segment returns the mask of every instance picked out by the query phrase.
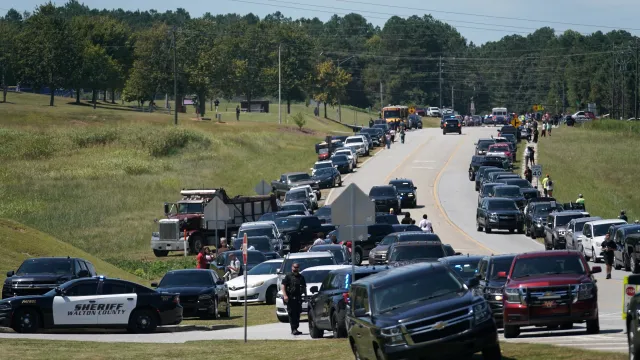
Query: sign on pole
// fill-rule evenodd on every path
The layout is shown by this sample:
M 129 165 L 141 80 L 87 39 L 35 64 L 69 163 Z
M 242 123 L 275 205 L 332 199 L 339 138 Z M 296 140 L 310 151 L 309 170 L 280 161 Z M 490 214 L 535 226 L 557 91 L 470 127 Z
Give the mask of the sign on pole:
M 537 188 L 540 182 L 539 178 L 542 176 L 542 165 L 538 164 L 534 165 L 533 164 L 531 168 L 532 174 L 536 179 L 536 188 Z
M 626 321 L 626 315 L 629 303 L 631 299 L 638 293 L 640 282 L 640 275 L 630 275 L 624 277 L 623 282 L 623 293 L 622 300 L 623 298 L 622 311 L 622 319 Z
M 259 195 L 266 195 L 270 194 L 272 189 L 271 185 L 266 182 L 265 180 L 261 180 L 261 182 L 254 188 L 255 192 Z
M 332 223 L 338 227 L 341 238 L 346 235 L 351 242 L 352 279 L 355 279 L 356 253 L 356 241 L 365 241 L 368 237 L 368 225 L 375 224 L 375 203 L 356 185 L 352 182 L 332 203 Z
M 247 265 L 247 257 L 248 245 L 247 247 L 248 240 L 247 233 L 244 233 L 243 238 L 243 264 L 246 265 Z
M 244 289 L 244 338 L 245 344 L 247 341 L 247 298 L 248 294 L 247 290 L 248 286 L 247 281 L 247 260 L 248 244 L 247 233 L 244 233 L 243 238 L 243 263 Z
M 226 222 L 231 219 L 229 211 L 229 206 L 222 201 L 219 197 L 214 197 L 205 208 L 204 213 L 205 220 L 207 221 L 207 228 L 210 229 L 208 221 L 213 218 L 215 233 L 215 240 L 216 250 L 219 246 L 219 235 L 218 235 L 220 227 L 218 222 Z M 225 225 L 222 229 L 226 229 Z

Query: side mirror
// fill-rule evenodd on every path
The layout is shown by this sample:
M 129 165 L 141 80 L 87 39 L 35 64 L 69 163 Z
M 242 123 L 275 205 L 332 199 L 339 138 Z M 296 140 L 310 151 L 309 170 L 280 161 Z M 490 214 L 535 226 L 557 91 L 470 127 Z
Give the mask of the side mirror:
M 367 317 L 371 315 L 371 314 L 364 309 L 358 309 L 354 310 L 354 316 L 357 318 Z
M 90 276 L 90 272 L 89 274 L 88 270 L 80 270 L 77 274 L 78 277 L 81 278 L 88 277 Z
M 15 273 L 13 270 L 12 271 L 8 271 L 6 275 L 8 277 L 12 277 Z
M 506 272 L 502 271 L 503 272 L 498 272 L 497 275 L 498 278 L 507 278 L 507 276 Z
M 224 279 L 218 279 L 216 282 L 217 285 L 221 285 L 225 284 L 225 283 Z
M 56 294 L 62 296 L 65 294 L 64 290 L 62 288 L 58 287 L 56 287 L 55 290 Z
M 318 290 L 319 292 L 318 286 L 313 286 L 310 288 L 310 292 L 313 294 L 318 293 Z
M 455 252 L 454 255 L 462 255 L 462 253 L 460 252 Z
M 591 269 L 591 273 L 593 274 L 597 273 L 601 273 L 602 271 L 601 267 L 599 266 L 595 266 Z
M 415 190 L 417 190 L 417 187 L 415 186 L 412 188 Z
M 475 273 L 477 274 L 474 274 L 474 278 L 478 279 L 479 281 L 482 277 L 483 276 L 479 273 Z
M 164 203 L 164 214 L 167 215 L 169 214 L 169 205 L 168 203 Z
M 468 283 L 468 287 L 470 288 L 474 288 L 478 286 L 479 285 L 479 281 L 476 277 L 469 279 Z
M 151 285 L 151 287 L 156 288 L 158 287 L 158 283 L 156 282 L 152 282 Z

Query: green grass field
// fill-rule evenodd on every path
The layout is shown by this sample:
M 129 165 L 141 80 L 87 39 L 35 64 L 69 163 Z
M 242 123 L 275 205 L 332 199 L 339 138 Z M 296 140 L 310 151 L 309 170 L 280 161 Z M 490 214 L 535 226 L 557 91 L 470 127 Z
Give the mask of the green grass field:
M 253 359 L 260 360 L 283 359 L 306 360 L 322 360 L 326 359 L 339 360 L 354 359 L 346 339 L 329 339 L 314 341 L 252 341 L 246 344 L 241 341 L 207 341 L 189 342 L 185 344 L 155 344 L 121 343 L 116 346 L 110 343 L 58 341 L 47 341 L 3 339 L 0 343 L 0 351 L 3 359 L 12 360 L 48 359 L 53 360 L 83 360 L 88 358 L 96 360 L 109 359 L 136 359 L 140 360 L 202 358 L 211 358 L 231 360 Z M 622 360 L 627 358 L 627 354 L 583 351 L 573 349 L 569 351 L 559 347 L 540 345 L 518 344 L 501 344 L 503 359 L 508 360 Z M 481 355 L 475 355 L 474 360 L 482 359 Z
M 554 182 L 554 197 L 564 202 L 575 201 L 580 193 L 584 194 L 586 208 L 591 214 L 605 218 L 616 218 L 621 210 L 625 209 L 630 221 L 640 219 L 640 195 L 637 191 L 636 177 L 640 170 L 640 155 L 638 151 L 640 142 L 640 124 L 633 122 L 610 120 L 597 120 L 580 127 L 562 127 L 552 130 L 552 137 L 540 138 L 538 146 L 539 163 L 543 166 L 543 174 L 549 174 Z

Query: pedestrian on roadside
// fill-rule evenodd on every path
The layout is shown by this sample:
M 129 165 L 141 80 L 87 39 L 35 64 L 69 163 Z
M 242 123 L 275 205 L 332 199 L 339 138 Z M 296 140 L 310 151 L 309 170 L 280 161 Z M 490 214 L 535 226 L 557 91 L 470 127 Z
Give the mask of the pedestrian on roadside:
M 230 262 L 228 266 L 227 265 L 228 272 L 228 276 L 229 280 L 233 279 L 239 276 L 240 272 L 240 268 L 241 266 L 240 261 L 239 261 L 234 253 L 230 253 L 229 256 Z
M 547 182 L 546 183 L 546 190 L 549 197 L 553 197 L 553 192 L 554 184 L 551 178 L 549 177 Z
M 408 224 L 410 225 L 412 220 L 408 211 L 406 214 L 405 212 L 405 217 L 402 219 L 401 224 Z
M 433 228 L 432 223 L 428 218 L 427 214 L 425 214 L 424 213 L 423 218 L 419 224 L 419 226 L 422 230 L 423 231 L 429 233 L 433 233 Z
M 528 166 L 529 162 L 530 152 L 531 148 L 530 147 L 526 147 L 525 152 L 525 165 Z
M 628 218 L 627 218 L 625 210 L 621 210 L 620 214 L 618 218 L 624 220 L 626 222 L 628 222 Z
M 239 121 L 240 113 L 241 110 L 240 109 L 239 104 L 236 108 L 236 120 Z
M 539 132 L 537 127 L 534 127 L 533 136 L 533 142 L 536 143 L 538 142 L 538 138 Z
M 202 247 L 200 251 L 196 257 L 196 268 L 199 269 L 209 269 L 210 267 L 209 263 L 211 262 L 210 249 L 207 247 Z
M 525 179 L 531 183 L 532 183 L 532 170 L 527 166 L 524 172 Z
M 584 196 L 583 198 L 583 194 L 579 194 L 578 198 L 575 202 L 575 203 L 584 205 L 585 201 Z
M 547 197 L 547 189 L 546 184 L 549 180 L 549 175 L 548 173 L 542 181 L 543 192 L 545 197 Z
M 405 140 L 405 130 L 403 126 L 400 131 L 400 133 L 401 143 L 404 144 Z
M 549 122 L 547 122 L 547 130 L 549 137 L 551 136 L 552 124 Z
M 535 165 L 535 149 L 533 147 L 529 147 L 529 162 L 532 166 Z
M 541 137 L 546 137 L 547 122 L 545 121 L 543 121 L 542 126 L 542 130 Z
M 606 279 L 611 279 L 611 275 L 614 258 L 614 251 L 617 247 L 614 241 L 610 237 L 608 233 L 605 235 L 605 239 L 602 244 L 602 248 L 604 251 L 604 255 L 606 266 Z
M 291 330 L 291 334 L 296 336 L 303 334 L 298 330 L 300 317 L 302 310 L 302 297 L 307 295 L 307 288 L 305 279 L 300 273 L 300 265 L 297 263 L 293 263 L 292 268 L 292 272 L 287 274 L 282 281 L 281 288 L 284 303 L 287 307 L 288 316 Z
M 391 136 L 389 131 L 385 136 L 386 143 L 387 149 L 390 149 L 391 143 Z
M 215 108 L 215 112 L 218 113 L 219 105 L 219 100 L 217 99 L 215 99 L 214 104 Z
M 319 234 L 318 232 L 317 238 L 313 243 L 313 245 L 321 245 L 325 243 L 324 238 L 324 233 L 320 232 Z

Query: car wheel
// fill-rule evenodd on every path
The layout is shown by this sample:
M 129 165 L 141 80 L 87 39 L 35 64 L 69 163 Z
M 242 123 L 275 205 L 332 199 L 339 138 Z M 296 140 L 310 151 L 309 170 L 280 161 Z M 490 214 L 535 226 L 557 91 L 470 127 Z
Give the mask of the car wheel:
M 594 248 L 592 248 L 592 261 L 595 263 L 599 263 L 599 260 L 598 259 Z
M 483 229 L 483 228 L 477 221 L 476 223 L 476 227 L 477 231 L 482 231 Z
M 626 257 L 626 253 L 623 258 L 623 266 L 625 269 L 625 271 L 631 271 L 630 265 L 628 260 L 629 260 L 627 255 Z
M 586 261 L 589 261 L 590 259 L 590 257 L 586 255 L 586 253 L 583 247 L 582 250 L 583 256 L 584 256 Z
M 275 304 L 277 294 L 277 290 L 276 286 L 272 286 L 267 289 L 265 297 L 265 302 L 269 305 L 271 305 Z
M 226 310 L 218 315 L 222 318 L 227 318 L 227 319 L 231 317 L 231 305 L 229 301 L 230 300 L 227 300 L 226 305 Z
M 520 332 L 520 326 L 506 325 L 504 327 L 504 337 L 507 338 L 515 338 L 519 336 Z
M 339 316 L 338 312 L 334 312 L 332 318 L 332 327 L 333 337 L 336 338 L 346 338 L 347 336 L 346 323 L 344 317 L 345 316 Z
M 279 322 L 284 323 L 288 323 L 289 321 L 289 320 L 288 316 L 286 316 L 276 315 Z
M 362 255 L 361 250 L 357 249 L 355 251 L 355 265 L 360 266 L 362 262 Z
M 200 318 L 207 319 L 216 320 L 218 316 L 218 304 L 217 299 L 214 299 L 213 309 L 209 309 L 205 315 Z
M 323 337 L 324 331 L 320 329 L 317 328 L 315 323 L 314 316 L 311 316 L 312 312 L 309 312 L 308 317 L 308 324 L 310 337 L 315 339 Z
M 131 316 L 129 322 L 128 330 L 135 333 L 149 333 L 154 332 L 158 324 L 157 314 L 148 309 L 140 309 L 134 311 Z
M 19 333 L 34 333 L 38 331 L 40 327 L 40 316 L 36 309 L 30 308 L 23 308 L 16 311 L 13 316 L 13 330 Z
M 485 233 L 491 233 L 491 229 L 487 226 L 485 226 L 484 229 Z
M 589 320 L 586 322 L 587 334 L 598 334 L 600 331 L 599 320 L 598 318 L 594 320 Z
M 482 355 L 484 360 L 498 360 L 502 359 L 500 345 L 497 343 L 493 345 L 486 348 L 482 349 Z
M 169 251 L 167 250 L 159 250 L 153 249 L 153 252 L 156 257 L 165 257 L 167 256 Z

